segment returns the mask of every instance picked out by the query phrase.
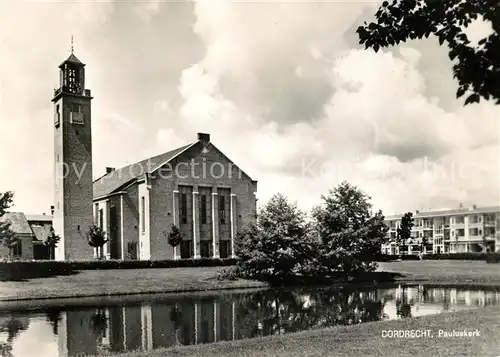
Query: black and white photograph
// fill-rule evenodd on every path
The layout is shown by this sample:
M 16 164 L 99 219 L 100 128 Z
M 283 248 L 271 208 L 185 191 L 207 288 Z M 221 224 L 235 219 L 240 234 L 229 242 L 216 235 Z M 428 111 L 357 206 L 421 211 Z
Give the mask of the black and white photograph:
M 500 357 L 500 0 L 0 0 L 0 357 L 333 357 L 384 356 Z

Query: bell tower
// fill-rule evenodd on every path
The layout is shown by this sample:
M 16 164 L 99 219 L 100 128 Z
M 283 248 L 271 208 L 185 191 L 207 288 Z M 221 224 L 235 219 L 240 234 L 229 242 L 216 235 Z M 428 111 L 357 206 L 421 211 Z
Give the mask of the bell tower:
M 93 259 L 93 249 L 87 244 L 86 231 L 93 222 L 92 146 L 91 127 L 91 91 L 85 88 L 85 65 L 73 53 L 73 47 L 70 56 L 59 66 L 60 72 L 60 81 L 59 88 L 55 89 L 52 101 L 54 106 L 54 189 L 55 197 L 53 219 L 54 231 L 62 238 L 55 249 L 55 260 L 86 260 Z

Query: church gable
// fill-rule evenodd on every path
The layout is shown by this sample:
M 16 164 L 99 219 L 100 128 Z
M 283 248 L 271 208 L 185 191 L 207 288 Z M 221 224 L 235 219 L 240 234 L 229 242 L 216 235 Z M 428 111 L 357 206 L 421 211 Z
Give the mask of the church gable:
M 233 182 L 246 181 L 253 184 L 253 180 L 221 151 L 211 143 L 209 134 L 198 133 L 198 141 L 162 154 L 110 172 L 94 181 L 93 186 L 94 201 L 114 194 L 137 182 L 148 178 L 174 179 L 192 182 L 201 180 L 211 182 L 217 182 L 221 180 L 229 180 Z

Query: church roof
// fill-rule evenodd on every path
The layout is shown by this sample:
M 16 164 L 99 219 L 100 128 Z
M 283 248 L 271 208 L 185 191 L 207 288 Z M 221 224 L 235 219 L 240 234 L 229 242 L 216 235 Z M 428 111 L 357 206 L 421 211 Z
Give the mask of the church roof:
M 11 224 L 10 228 L 14 233 L 19 234 L 32 234 L 32 230 L 23 212 L 6 212 L 0 219 L 1 222 L 9 221 Z
M 51 215 L 41 214 L 27 214 L 25 215 L 28 222 L 35 221 L 45 222 L 50 223 L 52 222 L 53 218 Z
M 121 168 L 110 172 L 99 178 L 93 182 L 93 195 L 94 199 L 112 194 L 130 183 L 134 180 L 142 176 L 146 173 L 151 173 L 167 163 L 183 151 L 195 144 L 196 143 L 192 143 L 167 152 L 141 161 Z
M 69 57 L 62 63 L 61 64 L 60 66 L 61 68 L 64 64 L 69 62 L 70 63 L 78 64 L 84 66 L 84 65 L 72 52 Z
M 72 53 L 68 58 L 66 61 L 67 62 L 69 62 L 81 64 L 83 63 Z

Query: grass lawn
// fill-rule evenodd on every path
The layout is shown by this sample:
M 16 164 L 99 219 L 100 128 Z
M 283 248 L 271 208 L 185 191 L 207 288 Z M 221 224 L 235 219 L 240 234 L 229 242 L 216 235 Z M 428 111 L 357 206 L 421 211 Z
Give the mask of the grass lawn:
M 418 261 L 408 261 L 381 263 L 379 265 L 379 270 L 390 272 L 396 272 L 403 275 L 402 280 L 423 281 L 431 283 L 448 283 L 453 284 L 457 283 L 464 284 L 470 283 L 475 284 L 489 284 L 500 285 L 500 264 L 488 264 L 483 261 L 437 260 L 420 260 Z
M 222 267 L 206 267 L 202 268 L 181 268 L 147 269 L 99 270 L 84 270 L 72 275 L 33 279 L 21 282 L 14 281 L 0 282 L 0 301 L 10 300 L 56 298 L 99 296 L 126 294 L 135 294 L 192 291 L 267 286 L 262 283 L 247 280 L 225 281 L 219 281 L 215 278 Z
M 264 283 L 246 280 L 226 281 L 219 281 L 215 278 L 221 267 L 206 267 L 202 268 L 137 269 L 109 270 L 85 270 L 73 275 L 33 279 L 22 282 L 0 282 L 0 301 L 17 300 L 103 296 L 126 294 L 133 294 L 199 291 L 256 287 L 266 287 Z M 380 263 L 380 271 L 403 273 L 398 279 L 401 282 L 480 284 L 491 284 L 500 285 L 500 264 L 487 264 L 481 261 L 401 261 L 403 262 Z
M 500 356 L 500 314 L 497 307 L 489 307 L 456 313 L 452 313 L 401 320 L 367 323 L 351 326 L 303 332 L 285 335 L 199 345 L 154 350 L 145 352 L 141 351 L 113 355 L 117 357 L 158 357 L 162 356 L 188 357 L 234 357 L 278 356 L 289 357 L 332 356 L 442 356 L 456 357 L 461 356 Z M 382 338 L 383 330 L 431 330 L 432 337 L 412 338 Z M 480 337 L 439 337 L 439 329 L 448 331 L 455 330 L 479 331 Z

